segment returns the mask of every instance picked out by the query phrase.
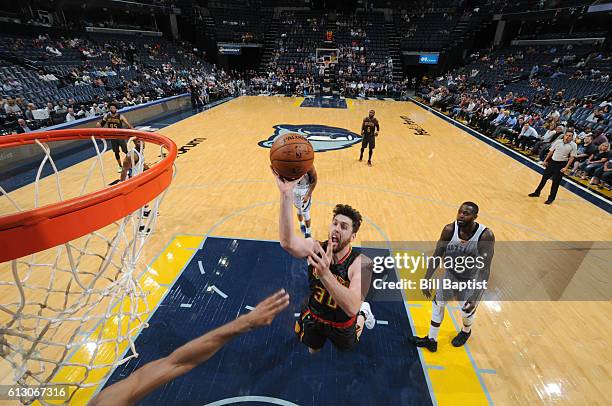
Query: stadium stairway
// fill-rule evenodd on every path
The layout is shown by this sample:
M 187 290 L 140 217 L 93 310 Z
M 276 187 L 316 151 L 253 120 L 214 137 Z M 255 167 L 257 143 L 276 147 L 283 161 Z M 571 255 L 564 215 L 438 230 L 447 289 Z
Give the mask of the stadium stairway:
M 212 41 L 213 40 L 216 44 L 216 31 L 215 22 L 210 13 L 206 8 L 206 12 L 207 11 L 203 17 L 205 25 L 206 33 L 210 36 Z
M 276 41 L 279 37 L 279 19 L 275 16 L 272 20 L 269 28 L 264 34 L 264 49 L 259 66 L 258 72 L 261 74 L 266 74 L 268 66 L 272 57 L 273 52 L 276 47 Z
M 492 13 L 485 11 L 481 11 L 480 13 L 468 16 L 462 16 L 457 23 L 451 32 L 451 41 L 442 49 L 440 59 L 446 61 L 463 61 L 465 57 L 464 50 L 472 49 L 474 40 L 478 34 L 490 27 L 494 23 L 492 20 Z
M 403 71 L 403 67 L 400 54 L 400 39 L 393 22 L 385 22 L 384 26 L 387 45 L 389 54 L 393 62 L 393 81 L 401 81 L 404 75 Z

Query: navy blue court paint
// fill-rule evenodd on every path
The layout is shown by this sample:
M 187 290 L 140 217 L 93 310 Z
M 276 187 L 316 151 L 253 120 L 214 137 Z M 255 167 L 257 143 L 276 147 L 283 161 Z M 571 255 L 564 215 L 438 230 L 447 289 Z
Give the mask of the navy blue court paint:
M 299 313 L 308 291 L 305 261 L 292 258 L 275 242 L 209 237 L 195 255 L 149 322 L 150 327 L 142 331 L 136 342 L 140 356 L 117 368 L 107 382 L 107 386 L 124 378 L 146 363 L 167 355 L 182 344 L 249 311 L 244 306 L 254 306 L 265 297 L 282 287 L 291 294 L 291 304 L 271 325 L 236 338 L 205 363 L 183 376 L 155 391 L 143 400 L 142 405 L 201 405 L 238 397 L 255 397 L 279 399 L 301 405 L 431 405 L 432 402 L 417 351 L 407 340 L 411 330 L 400 291 L 394 301 L 378 301 L 374 291 L 368 297 L 376 317 L 389 323 L 385 325 L 376 325 L 373 330 L 365 330 L 355 351 L 347 353 L 338 352 L 328 341 L 320 353 L 311 356 L 294 333 L 295 313 Z M 362 249 L 367 256 L 388 255 L 386 250 Z M 247 404 L 270 404 L 265 401 Z
M 307 98 L 301 103 L 300 107 L 328 108 L 337 108 L 346 109 L 347 105 L 346 100 L 336 97 L 322 97 L 318 96 L 313 98 Z
M 424 104 L 411 97 L 411 101 L 420 107 L 432 113 L 438 117 L 459 128 L 483 142 L 510 157 L 520 162 L 531 169 L 541 174 L 545 170 L 535 162 L 493 139 L 447 116 L 433 108 Z M 591 192 L 575 183 L 564 178 L 561 181 L 560 185 L 570 191 L 602 209 L 608 213 L 612 214 L 612 203 L 604 197 L 602 197 Z M 526 191 L 525 195 L 533 190 L 537 184 L 534 184 L 532 189 Z M 545 193 L 550 184 L 550 181 L 545 188 Z

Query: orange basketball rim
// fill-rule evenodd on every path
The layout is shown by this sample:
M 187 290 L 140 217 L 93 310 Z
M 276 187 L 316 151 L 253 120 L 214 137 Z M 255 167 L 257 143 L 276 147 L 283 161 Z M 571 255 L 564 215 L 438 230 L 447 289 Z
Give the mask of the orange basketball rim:
M 63 244 L 102 228 L 128 215 L 160 195 L 171 183 L 174 171 L 173 165 L 177 155 L 177 148 L 174 142 L 168 138 L 159 134 L 127 129 L 99 129 L 85 128 L 38 132 L 0 137 L 0 148 L 11 148 L 37 143 L 46 143 L 60 141 L 102 139 L 129 139 L 134 138 L 155 144 L 165 149 L 164 158 L 148 170 L 124 181 L 89 194 L 69 199 L 45 206 L 0 217 L 0 263 L 25 256 Z

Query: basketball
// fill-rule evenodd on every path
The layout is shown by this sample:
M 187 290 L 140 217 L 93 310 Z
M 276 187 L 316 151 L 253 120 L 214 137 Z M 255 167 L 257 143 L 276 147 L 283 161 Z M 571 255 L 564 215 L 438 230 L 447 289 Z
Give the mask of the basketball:
M 277 173 L 284 178 L 290 180 L 298 179 L 308 172 L 312 168 L 314 159 L 314 151 L 312 146 L 308 140 L 302 135 L 294 133 L 287 133 L 278 137 L 274 142 L 270 151 L 270 159 L 272 166 Z

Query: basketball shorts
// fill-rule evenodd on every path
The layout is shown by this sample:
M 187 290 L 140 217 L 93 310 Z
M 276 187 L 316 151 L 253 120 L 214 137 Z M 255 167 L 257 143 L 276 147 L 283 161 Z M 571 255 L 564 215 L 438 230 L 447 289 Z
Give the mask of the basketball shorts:
M 304 216 L 308 221 L 310 218 L 311 198 L 308 199 L 307 202 L 303 202 L 303 197 L 308 193 L 308 189 L 295 188 L 294 191 L 294 206 L 296 207 L 298 215 Z
M 128 151 L 127 142 L 125 139 L 112 139 L 110 140 L 111 144 L 111 147 L 116 156 L 118 155 L 120 150 L 126 155 Z
M 375 147 L 375 141 L 376 137 L 373 135 L 371 136 L 364 136 L 362 140 L 362 148 L 364 149 L 369 147 L 370 149 L 374 149 Z
M 320 350 L 328 339 L 329 339 L 336 348 L 341 351 L 349 351 L 355 348 L 359 341 L 356 330 L 356 319 L 353 319 L 351 324 L 347 327 L 336 327 L 328 322 L 321 321 L 314 316 L 306 306 L 295 325 L 295 332 L 302 343 L 314 350 Z
M 453 283 L 458 282 L 463 280 L 457 277 L 453 272 L 446 270 L 443 277 L 439 282 L 440 286 L 436 293 L 434 300 L 438 305 L 443 306 L 450 300 L 456 300 L 458 303 L 461 308 L 474 294 L 474 289 L 465 289 L 461 290 L 452 288 L 444 288 L 443 281 L 442 279 L 445 279 Z M 474 307 L 475 307 L 479 304 L 477 302 Z

